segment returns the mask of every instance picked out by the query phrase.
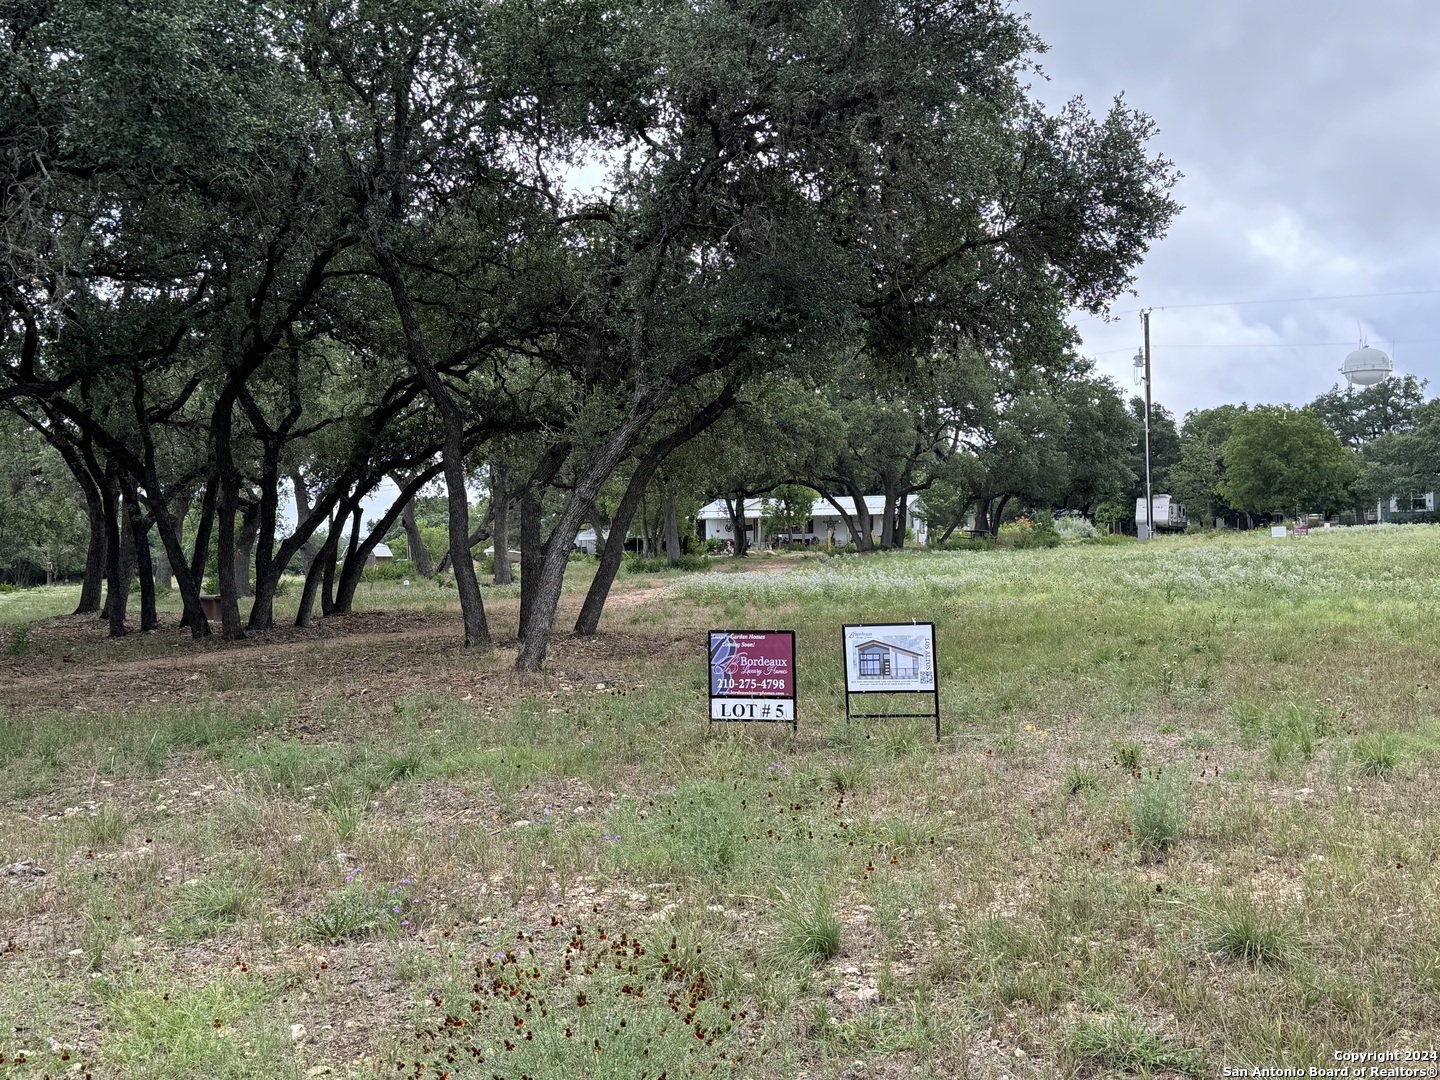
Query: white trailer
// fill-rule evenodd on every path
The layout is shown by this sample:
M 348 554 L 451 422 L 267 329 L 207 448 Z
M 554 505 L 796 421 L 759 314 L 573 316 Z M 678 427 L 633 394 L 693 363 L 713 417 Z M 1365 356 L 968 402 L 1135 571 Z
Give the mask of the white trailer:
M 1183 531 L 1187 523 L 1183 507 L 1169 495 L 1154 495 L 1152 501 L 1151 512 L 1155 531 Z M 1145 500 L 1143 496 L 1136 499 L 1136 519 L 1137 531 L 1142 531 L 1146 523 Z

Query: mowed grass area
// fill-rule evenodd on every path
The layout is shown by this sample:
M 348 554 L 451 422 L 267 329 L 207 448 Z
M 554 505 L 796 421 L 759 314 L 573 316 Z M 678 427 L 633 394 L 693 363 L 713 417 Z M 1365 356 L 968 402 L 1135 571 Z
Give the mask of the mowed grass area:
M 482 654 L 456 648 L 458 619 L 447 603 L 380 585 L 357 605 L 378 610 L 233 643 L 195 645 L 174 629 L 109 643 L 95 620 L 14 618 L 0 595 L 8 651 L 0 663 L 0 965 L 0 1075 L 222 1076 L 723 1077 L 1218 1075 L 1222 1066 L 1333 1066 L 1333 1051 L 1430 1048 L 1440 1030 L 1440 767 L 1440 528 L 1331 531 L 1284 542 L 1240 536 L 1022 550 L 759 562 L 756 572 L 623 581 L 598 639 L 557 639 L 544 677 L 513 674 L 514 597 L 490 596 L 500 646 Z M 844 722 L 839 635 L 845 621 L 936 621 L 945 736 L 937 746 L 922 721 Z M 799 647 L 800 728 L 707 725 L 703 685 L 706 628 L 795 628 Z

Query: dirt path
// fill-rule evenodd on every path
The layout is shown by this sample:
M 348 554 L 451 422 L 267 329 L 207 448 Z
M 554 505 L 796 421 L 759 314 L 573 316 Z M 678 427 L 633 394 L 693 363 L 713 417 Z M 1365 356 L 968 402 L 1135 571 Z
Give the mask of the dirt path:
M 513 671 L 519 600 L 504 598 L 486 601 L 495 649 L 479 652 L 464 649 L 458 641 L 458 611 L 374 610 L 317 619 L 311 627 L 278 626 L 238 641 L 194 640 L 178 626 L 178 615 L 162 614 L 159 632 L 110 641 L 103 623 L 94 618 L 65 616 L 32 624 L 32 654 L 0 664 L 0 709 L 18 715 L 56 708 L 101 712 L 118 707 L 189 702 L 204 697 L 251 703 L 286 695 L 291 686 L 304 701 L 301 712 L 318 711 L 318 703 L 329 696 L 372 696 L 378 706 L 412 693 L 451 689 L 501 696 L 604 676 L 607 661 L 629 656 L 688 655 L 705 624 L 702 609 L 675 605 L 676 583 L 640 579 L 617 583 L 608 600 L 599 635 L 582 639 L 569 632 L 584 600 L 579 592 L 562 597 L 545 673 L 529 677 Z M 800 564 L 793 560 L 767 560 L 744 566 L 745 572 L 784 573 Z M 636 620 L 636 614 L 654 610 L 655 620 Z

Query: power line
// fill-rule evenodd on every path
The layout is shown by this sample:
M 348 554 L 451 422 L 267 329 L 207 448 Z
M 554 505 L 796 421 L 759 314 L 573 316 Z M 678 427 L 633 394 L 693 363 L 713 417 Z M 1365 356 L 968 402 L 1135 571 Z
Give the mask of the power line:
M 1139 313 L 1146 310 L 1159 311 L 1295 303 L 1324 302 L 1342 300 L 1402 297 L 1430 295 L 1440 295 L 1440 289 L 1422 289 L 1415 290 L 1322 296 L 1281 298 L 1271 299 L 1160 305 L 1154 305 L 1149 308 L 1136 308 L 1110 313 L 1115 316 Z
M 1346 341 L 1322 342 L 1279 342 L 1244 344 L 1164 344 L 1161 350 L 1182 349 L 1205 350 L 1236 350 L 1282 348 L 1329 348 L 1354 346 L 1354 339 Z M 1382 339 L 1390 345 L 1428 343 L 1440 342 L 1440 338 L 1432 337 L 1415 339 Z M 1127 353 L 1133 353 L 1133 349 L 1123 348 L 1087 354 L 1094 357 Z

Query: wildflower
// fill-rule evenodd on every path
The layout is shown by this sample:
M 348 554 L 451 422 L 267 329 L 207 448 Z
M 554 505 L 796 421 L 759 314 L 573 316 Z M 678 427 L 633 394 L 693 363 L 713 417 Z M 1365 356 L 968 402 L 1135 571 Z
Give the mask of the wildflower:
M 401 920 L 400 925 L 402 927 L 406 927 L 410 926 L 410 921 L 407 919 Z

